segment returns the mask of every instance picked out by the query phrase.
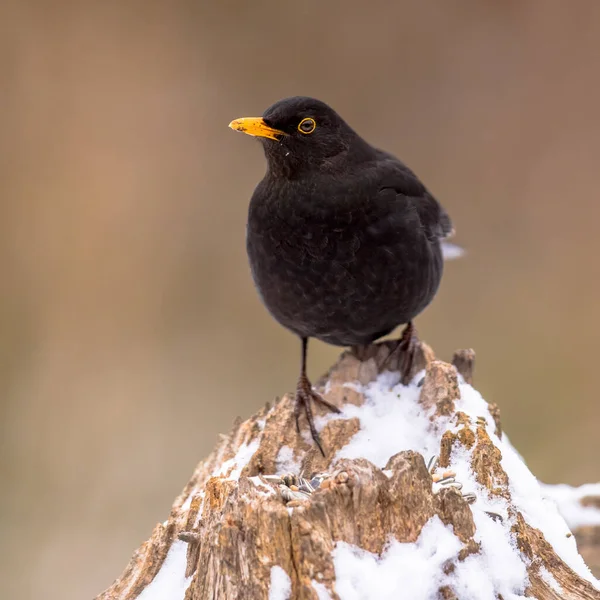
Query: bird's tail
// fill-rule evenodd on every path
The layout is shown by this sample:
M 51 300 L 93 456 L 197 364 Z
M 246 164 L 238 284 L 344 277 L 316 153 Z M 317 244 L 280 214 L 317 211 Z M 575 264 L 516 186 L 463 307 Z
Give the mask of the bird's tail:
M 461 247 L 453 243 L 446 241 L 441 242 L 442 255 L 444 260 L 454 260 L 460 258 L 465 254 L 465 250 Z

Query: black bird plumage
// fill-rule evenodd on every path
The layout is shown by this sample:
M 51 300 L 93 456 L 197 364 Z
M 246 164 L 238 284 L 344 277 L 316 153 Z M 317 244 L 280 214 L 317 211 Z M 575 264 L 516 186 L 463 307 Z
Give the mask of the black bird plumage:
M 238 119 L 230 127 L 260 138 L 268 161 L 266 174 L 255 190 L 250 202 L 247 229 L 247 249 L 254 281 L 264 304 L 275 319 L 302 339 L 302 366 L 296 394 L 296 420 L 304 407 L 313 437 L 323 453 L 312 418 L 311 399 L 337 410 L 314 391 L 306 375 L 306 345 L 311 337 L 339 346 L 363 346 L 387 334 L 401 324 L 407 324 L 401 349 L 406 356 L 403 380 L 407 377 L 414 340 L 413 320 L 432 300 L 439 286 L 443 269 L 441 241 L 453 232 L 449 216 L 411 170 L 392 155 L 369 145 L 332 109 L 323 102 L 308 97 L 293 97 L 277 102 L 265 111 L 262 118 Z

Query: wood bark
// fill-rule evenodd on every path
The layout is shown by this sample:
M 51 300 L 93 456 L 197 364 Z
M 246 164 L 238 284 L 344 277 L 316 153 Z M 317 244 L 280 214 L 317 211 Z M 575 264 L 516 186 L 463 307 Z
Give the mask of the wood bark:
M 426 522 L 435 515 L 451 527 L 463 546 L 458 560 L 479 552 L 469 500 L 451 488 L 434 493 L 432 476 L 421 455 L 408 450 L 391 457 L 384 471 L 364 459 L 343 459 L 331 465 L 331 458 L 359 429 L 358 419 L 334 419 L 327 421 L 320 434 L 328 455 L 325 459 L 308 439 L 296 433 L 292 398 L 286 395 L 273 406 L 267 405 L 249 420 L 236 422 L 230 434 L 223 437 L 210 456 L 199 464 L 189 482 L 175 501 L 167 522 L 156 526 L 150 538 L 138 548 L 122 575 L 96 600 L 134 600 L 159 571 L 171 546 L 178 540 L 187 543 L 186 576 L 190 578 L 185 600 L 224 599 L 268 599 L 272 565 L 278 565 L 291 577 L 292 600 L 318 599 L 312 582 L 318 582 L 337 600 L 332 550 L 341 540 L 379 554 L 391 536 L 402 542 L 415 542 Z M 483 426 L 454 409 L 459 393 L 457 371 L 470 383 L 473 375 L 474 353 L 470 350 L 456 352 L 452 365 L 434 359 L 432 349 L 421 343 L 414 371 L 426 368 L 419 401 L 433 412 L 432 427 L 437 417 L 451 417 L 464 426 L 455 433 L 448 431 L 442 436 L 439 465 L 446 466 L 457 443 L 472 449 L 472 465 L 478 481 L 492 493 L 509 498 L 507 475 L 502 468 L 500 455 Z M 555 553 L 540 531 L 533 529 L 517 510 L 513 531 L 520 551 L 530 559 L 528 596 L 540 599 L 600 599 L 600 593 L 569 568 Z M 363 394 L 344 384 L 355 381 L 366 383 L 375 379 L 381 368 L 394 369 L 393 345 L 385 342 L 362 349 L 360 356 L 347 351 L 320 382 L 329 401 L 339 405 L 346 403 L 363 404 Z M 281 492 L 297 488 L 278 485 L 266 476 L 276 473 L 282 446 L 305 473 L 329 473 L 312 495 L 288 494 L 286 502 Z M 575 531 L 582 554 L 596 574 L 600 575 L 600 527 L 585 527 Z M 236 454 L 245 449 L 255 450 L 237 480 L 231 478 Z M 498 435 L 502 434 L 498 407 L 490 406 Z M 543 573 L 549 572 L 563 589 L 559 596 Z M 438 598 L 457 599 L 451 588 L 440 588 Z M 600 502 L 600 498 L 587 498 L 588 503 Z

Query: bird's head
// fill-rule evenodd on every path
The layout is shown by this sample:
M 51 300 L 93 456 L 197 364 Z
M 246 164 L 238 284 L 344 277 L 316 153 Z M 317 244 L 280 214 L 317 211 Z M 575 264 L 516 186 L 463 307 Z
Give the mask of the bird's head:
M 342 163 L 366 144 L 345 122 L 336 112 L 325 103 L 315 99 L 306 97 L 290 97 L 275 103 L 264 112 L 262 117 L 247 117 L 234 120 L 228 125 L 233 129 L 257 137 L 263 144 L 270 170 L 277 174 L 290 175 L 323 169 L 329 170 Z

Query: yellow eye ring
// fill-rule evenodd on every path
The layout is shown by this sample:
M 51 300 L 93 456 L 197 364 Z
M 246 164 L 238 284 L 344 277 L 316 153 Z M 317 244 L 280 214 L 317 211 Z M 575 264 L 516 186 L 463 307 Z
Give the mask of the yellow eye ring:
M 298 131 L 303 134 L 311 134 L 316 128 L 316 122 L 311 118 L 305 118 L 298 124 Z

